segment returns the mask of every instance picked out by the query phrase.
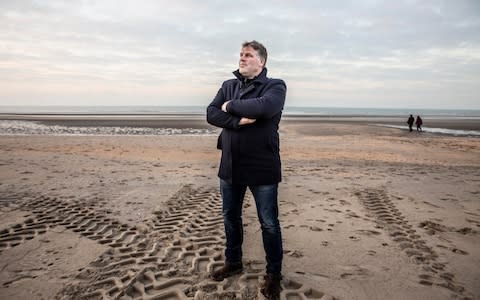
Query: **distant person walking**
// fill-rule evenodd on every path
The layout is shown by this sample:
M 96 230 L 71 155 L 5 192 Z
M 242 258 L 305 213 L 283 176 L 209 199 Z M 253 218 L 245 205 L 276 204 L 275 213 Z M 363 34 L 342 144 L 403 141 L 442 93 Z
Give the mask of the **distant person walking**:
M 411 114 L 407 121 L 407 123 L 409 127 L 409 131 L 411 132 L 414 130 L 412 129 L 414 122 L 414 118 Z
M 420 116 L 417 115 L 417 117 L 415 123 L 417 127 L 417 131 L 422 131 L 421 125 L 422 127 L 423 122 Z

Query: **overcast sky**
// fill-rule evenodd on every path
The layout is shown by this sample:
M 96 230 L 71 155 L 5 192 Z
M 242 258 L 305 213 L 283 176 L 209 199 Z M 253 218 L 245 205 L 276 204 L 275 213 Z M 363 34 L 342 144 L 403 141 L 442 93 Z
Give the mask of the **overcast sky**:
M 269 77 L 283 78 L 287 84 L 287 105 L 293 106 L 480 109 L 480 1 L 430 1 L 426 0 L 346 1 L 125 1 L 48 1 L 0 0 L 0 105 L 208 105 L 223 81 L 233 77 L 231 72 L 238 67 L 238 55 L 242 41 L 256 39 L 267 47 L 269 55 L 267 65 Z

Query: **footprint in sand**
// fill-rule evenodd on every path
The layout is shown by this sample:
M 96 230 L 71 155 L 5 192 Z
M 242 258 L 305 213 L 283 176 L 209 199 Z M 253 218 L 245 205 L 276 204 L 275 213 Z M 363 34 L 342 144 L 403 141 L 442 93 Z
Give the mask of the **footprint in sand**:
M 298 250 L 284 250 L 283 253 L 289 256 L 296 258 L 300 258 L 304 256 L 303 253 L 302 253 Z
M 473 229 L 469 227 L 465 227 L 457 230 L 455 231 L 465 235 L 468 234 L 474 234 L 478 232 Z
M 463 250 L 456 248 L 454 248 L 450 250 L 453 251 L 451 252 L 458 254 L 464 255 L 468 255 L 469 253 Z
M 354 212 L 348 212 L 346 216 L 346 218 L 362 218 Z
M 355 232 L 359 234 L 365 235 L 368 236 L 372 236 L 381 235 L 381 233 L 377 231 L 373 230 L 356 230 Z
M 345 267 L 341 267 L 347 272 L 342 273 L 340 276 L 341 279 L 348 279 L 353 277 L 355 278 L 362 277 L 366 277 L 370 275 L 371 275 L 371 273 L 368 269 L 358 266 L 343 266 Z

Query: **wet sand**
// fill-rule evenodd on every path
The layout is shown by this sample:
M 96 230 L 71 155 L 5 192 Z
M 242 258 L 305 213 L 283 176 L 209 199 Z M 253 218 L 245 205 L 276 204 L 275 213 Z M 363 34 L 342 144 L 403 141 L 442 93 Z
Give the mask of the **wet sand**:
M 248 192 L 244 214 L 245 231 L 244 260 L 246 267 L 244 273 L 219 283 L 210 280 L 207 273 L 222 264 L 224 239 L 217 171 L 220 153 L 216 149 L 216 135 L 194 136 L 0 136 L 0 299 L 218 299 L 233 298 L 254 299 L 261 296 L 258 290 L 265 264 L 260 231 L 252 198 Z M 284 273 L 282 298 L 290 299 L 480 299 L 480 145 L 480 138 L 438 135 L 371 126 L 366 122 L 347 122 L 297 121 L 286 118 L 281 127 L 281 153 L 283 161 L 283 181 L 280 185 L 280 218 L 284 242 Z M 172 120 L 169 126 L 180 126 Z
M 98 115 L 90 114 L 77 114 L 73 115 L 59 114 L 10 114 L 0 113 L 0 120 L 11 120 L 36 121 L 46 125 L 77 126 L 95 127 L 100 126 L 121 126 L 157 128 L 183 128 L 206 129 L 213 129 L 214 127 L 205 122 L 205 115 L 179 114 L 133 114 L 129 115 L 123 114 Z M 302 114 L 304 115 L 285 115 L 282 119 L 283 124 L 317 124 L 321 123 L 334 124 L 348 124 L 357 125 L 380 124 L 386 124 L 402 126 L 406 126 L 406 118 L 395 116 L 355 116 L 335 115 L 323 116 Z M 480 118 L 476 117 L 459 117 L 455 118 L 449 117 L 445 118 L 439 117 L 423 117 L 424 126 L 438 128 L 465 130 L 480 130 Z

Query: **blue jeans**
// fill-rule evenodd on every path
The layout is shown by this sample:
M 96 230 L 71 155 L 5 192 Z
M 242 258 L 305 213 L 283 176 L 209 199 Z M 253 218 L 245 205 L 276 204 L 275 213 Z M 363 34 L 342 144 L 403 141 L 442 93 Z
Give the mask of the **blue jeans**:
M 266 268 L 268 274 L 280 274 L 282 265 L 283 254 L 281 230 L 278 218 L 278 203 L 277 199 L 278 191 L 278 184 L 270 185 L 252 185 L 248 186 L 254 197 L 258 216 L 262 231 L 263 244 L 266 256 L 266 260 L 267 264 Z M 223 200 L 223 213 L 226 238 L 226 248 L 225 252 L 226 262 L 233 263 L 242 262 L 243 225 L 242 220 L 242 214 L 243 202 L 247 186 L 231 184 L 221 179 L 220 182 L 220 188 Z

